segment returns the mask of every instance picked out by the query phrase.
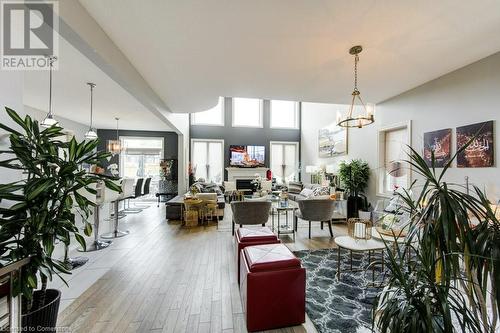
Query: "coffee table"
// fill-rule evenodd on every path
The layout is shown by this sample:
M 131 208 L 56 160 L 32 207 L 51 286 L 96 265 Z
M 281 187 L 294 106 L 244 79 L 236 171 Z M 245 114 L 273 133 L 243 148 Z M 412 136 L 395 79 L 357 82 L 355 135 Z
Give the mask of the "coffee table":
M 361 253 L 368 252 L 369 257 L 368 264 L 368 269 L 372 262 L 372 252 L 378 251 L 382 251 L 382 261 L 381 259 L 382 272 L 384 269 L 384 251 L 386 247 L 383 242 L 373 238 L 369 239 L 370 240 L 355 239 L 349 236 L 339 236 L 334 239 L 335 244 L 338 246 L 338 258 L 337 277 L 340 281 L 341 273 L 341 250 L 345 249 L 350 251 L 350 272 L 359 271 L 365 271 L 366 269 L 353 270 L 352 266 L 353 260 L 353 252 L 359 252 Z M 372 282 L 376 281 L 375 280 L 375 268 L 372 264 Z

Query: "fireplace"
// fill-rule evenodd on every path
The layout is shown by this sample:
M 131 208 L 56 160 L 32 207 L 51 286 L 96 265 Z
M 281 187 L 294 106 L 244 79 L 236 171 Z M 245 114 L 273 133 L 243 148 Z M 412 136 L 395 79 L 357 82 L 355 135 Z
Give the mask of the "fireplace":
M 251 182 L 252 182 L 252 179 L 236 179 L 236 186 L 237 190 L 253 190 L 254 188 L 254 187 Z
M 227 181 L 230 181 L 235 182 L 238 180 L 252 180 L 256 178 L 256 176 L 260 176 L 262 179 L 266 179 L 266 175 L 268 170 L 269 169 L 264 167 L 260 168 L 246 168 L 228 167 L 227 169 L 226 167 L 228 178 L 227 176 Z

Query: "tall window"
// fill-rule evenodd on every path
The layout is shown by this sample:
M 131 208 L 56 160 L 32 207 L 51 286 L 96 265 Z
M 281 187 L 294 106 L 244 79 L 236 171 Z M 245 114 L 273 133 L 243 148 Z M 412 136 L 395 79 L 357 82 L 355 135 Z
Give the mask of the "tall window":
M 214 140 L 192 139 L 191 142 L 191 162 L 195 170 L 195 179 L 203 178 L 206 182 L 222 183 L 224 178 L 223 167 L 223 155 L 224 140 Z
M 263 127 L 263 101 L 259 99 L 245 98 L 233 98 L 232 119 L 232 123 L 233 127 Z
M 271 128 L 278 128 L 299 129 L 299 103 L 293 101 L 271 100 Z
M 156 193 L 160 176 L 160 163 L 163 156 L 164 148 L 164 139 L 160 137 L 127 137 L 121 136 L 120 139 L 126 150 L 120 154 L 120 176 L 131 178 L 152 178 L 150 193 Z
M 405 123 L 379 130 L 379 166 L 380 164 L 379 172 L 378 189 L 379 195 L 391 195 L 397 188 L 408 188 L 411 182 L 411 171 L 407 163 L 404 162 L 407 151 L 407 146 L 411 144 L 411 124 Z
M 270 158 L 272 175 L 278 183 L 283 183 L 291 181 L 298 180 L 298 170 L 299 156 L 298 152 L 299 146 L 298 142 L 271 142 L 270 147 L 271 154 Z
M 208 110 L 200 112 L 196 112 L 191 114 L 191 121 L 192 125 L 201 125 L 220 126 L 224 126 L 224 98 L 219 96 L 218 104 L 214 107 Z

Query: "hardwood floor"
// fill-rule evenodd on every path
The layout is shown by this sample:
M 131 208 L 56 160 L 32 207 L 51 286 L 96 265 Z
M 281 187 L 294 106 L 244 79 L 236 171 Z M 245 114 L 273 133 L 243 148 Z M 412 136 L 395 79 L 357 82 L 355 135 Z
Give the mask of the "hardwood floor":
M 73 332 L 246 332 L 245 324 L 236 279 L 236 271 L 230 221 L 230 210 L 226 208 L 225 220 L 220 223 L 218 231 L 215 225 L 188 229 L 180 227 L 180 222 L 167 222 L 164 218 L 164 207 L 158 208 L 152 206 L 141 213 L 129 216 L 120 222 L 124 228 L 131 228 L 132 234 L 116 242 L 118 247 L 129 236 L 133 246 L 100 278 L 69 305 L 59 316 L 58 326 L 66 327 Z M 333 239 L 329 237 L 328 227 L 321 231 L 318 223 L 314 224 L 312 240 L 307 239 L 307 222 L 301 222 L 295 243 L 286 237 L 282 239 L 291 250 L 295 250 L 334 247 Z M 317 332 L 308 319 L 305 325 L 272 331 L 273 332 Z M 335 225 L 334 230 L 335 235 L 347 233 L 343 225 Z M 103 253 L 101 260 L 106 260 L 106 253 Z M 70 279 L 70 289 L 74 287 Z

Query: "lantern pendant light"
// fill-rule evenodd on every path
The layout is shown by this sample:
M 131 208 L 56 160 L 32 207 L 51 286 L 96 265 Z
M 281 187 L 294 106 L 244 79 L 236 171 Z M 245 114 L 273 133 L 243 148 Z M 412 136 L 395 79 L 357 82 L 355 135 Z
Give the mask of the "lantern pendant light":
M 94 140 L 98 138 L 98 136 L 94 128 L 93 127 L 93 89 L 95 88 L 96 84 L 89 82 L 87 84 L 90 88 L 90 122 L 89 129 L 85 134 L 85 139 L 90 140 Z
M 343 127 L 354 127 L 361 128 L 368 125 L 372 124 L 374 122 L 373 105 L 368 104 L 368 105 L 363 102 L 360 92 L 357 86 L 357 67 L 359 60 L 359 55 L 362 50 L 362 46 L 358 45 L 359 46 L 353 46 L 348 52 L 355 57 L 354 74 L 354 89 L 352 93 L 352 98 L 350 106 L 348 112 L 344 117 L 339 111 L 337 114 L 337 125 Z M 355 112 L 356 104 L 357 106 L 362 110 Z
M 47 128 L 58 125 L 58 121 L 53 117 L 52 106 L 52 78 L 53 64 L 57 59 L 57 57 L 53 56 L 47 56 L 47 57 L 49 64 L 49 105 L 48 112 L 45 118 L 41 123 L 40 125 L 43 127 Z
M 119 118 L 117 117 L 115 117 L 115 119 L 117 123 L 116 136 L 116 140 L 108 140 L 107 149 L 107 151 L 113 154 L 114 155 L 118 154 L 123 151 L 123 146 L 122 148 L 121 142 L 119 138 Z

